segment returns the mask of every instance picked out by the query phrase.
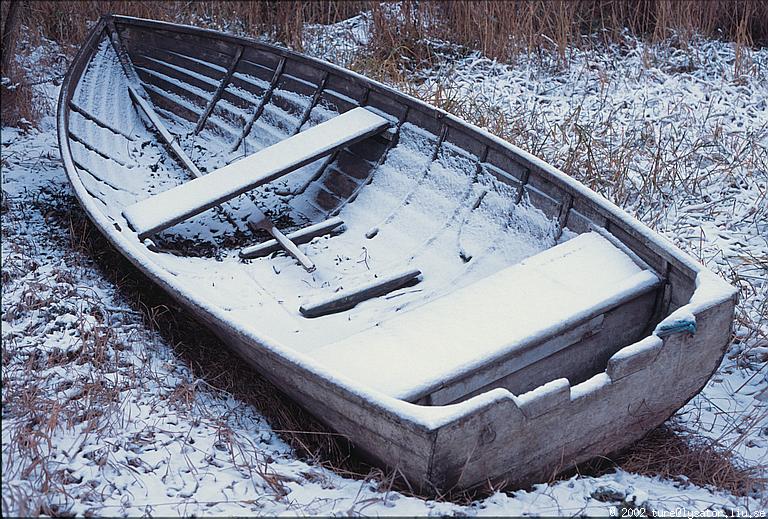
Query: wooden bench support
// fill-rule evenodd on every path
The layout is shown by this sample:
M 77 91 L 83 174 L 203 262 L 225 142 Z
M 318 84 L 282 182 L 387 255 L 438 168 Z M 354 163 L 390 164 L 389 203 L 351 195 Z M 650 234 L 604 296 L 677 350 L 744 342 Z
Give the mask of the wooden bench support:
M 330 297 L 301 305 L 299 311 L 305 317 L 312 318 L 349 309 L 366 300 L 386 294 L 403 286 L 416 279 L 421 275 L 421 271 L 417 269 L 409 269 L 387 277 L 379 278 L 372 282 L 350 289 L 340 291 Z
M 342 219 L 338 217 L 334 217 L 291 233 L 285 236 L 295 244 L 302 244 L 311 241 L 313 238 L 327 234 L 340 227 L 344 223 Z M 243 248 L 239 253 L 240 258 L 245 259 L 251 259 L 265 256 L 280 249 L 281 245 L 276 238 L 250 247 Z
M 158 194 L 127 207 L 122 213 L 140 239 L 160 231 L 266 183 L 272 181 L 333 152 L 384 130 L 390 124 L 386 119 L 364 108 L 355 108 L 330 120 L 295 135 L 249 156 L 196 179 Z

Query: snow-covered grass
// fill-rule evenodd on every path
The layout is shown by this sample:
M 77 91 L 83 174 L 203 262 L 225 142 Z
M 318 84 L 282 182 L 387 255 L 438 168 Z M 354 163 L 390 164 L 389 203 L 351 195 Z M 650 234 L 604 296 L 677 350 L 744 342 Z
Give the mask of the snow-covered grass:
M 365 60 L 366 18 L 360 17 L 326 28 L 314 28 L 306 49 L 376 75 L 494 132 L 548 160 L 621 205 L 741 289 L 733 343 L 719 371 L 705 389 L 670 421 L 669 432 L 656 433 L 609 467 L 519 491 L 496 491 L 477 501 L 437 501 L 411 497 L 391 489 L 390 475 L 373 472 L 366 479 L 326 468 L 330 464 L 351 468 L 337 442 L 319 427 L 303 435 L 274 429 L 310 428 L 311 422 L 267 383 L 238 365 L 237 359 L 150 286 L 97 236 L 74 200 L 58 157 L 53 116 L 43 118 L 40 129 L 2 128 L 2 420 L 2 515 L 179 515 L 311 514 L 322 515 L 609 515 L 610 507 L 719 512 L 767 510 L 768 496 L 764 487 L 747 488 L 768 477 L 768 180 L 768 50 L 752 51 L 749 74 L 735 74 L 736 53 L 729 44 L 704 39 L 685 49 L 641 43 L 574 52 L 571 68 L 561 69 L 556 57 L 504 64 L 441 42 L 429 42 L 438 58 L 431 69 Z M 52 104 L 57 88 L 44 83 L 38 92 Z M 327 452 L 314 459 L 305 454 L 324 442 Z M 313 41 L 332 41 L 338 46 L 313 46 Z M 57 51 L 50 42 L 39 54 Z

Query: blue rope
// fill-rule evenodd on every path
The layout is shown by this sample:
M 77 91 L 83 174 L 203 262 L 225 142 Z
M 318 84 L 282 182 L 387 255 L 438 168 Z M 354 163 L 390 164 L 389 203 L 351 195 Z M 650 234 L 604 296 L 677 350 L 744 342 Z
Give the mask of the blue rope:
M 687 332 L 691 334 L 696 334 L 696 321 L 689 318 L 682 318 L 662 323 L 657 326 L 654 333 L 659 337 L 663 337 L 674 334 L 679 333 Z

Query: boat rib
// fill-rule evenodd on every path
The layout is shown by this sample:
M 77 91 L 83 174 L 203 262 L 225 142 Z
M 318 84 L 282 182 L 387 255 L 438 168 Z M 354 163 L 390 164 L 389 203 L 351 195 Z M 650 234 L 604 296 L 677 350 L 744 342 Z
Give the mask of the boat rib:
M 263 111 L 265 106 L 269 101 L 282 73 L 285 62 L 285 58 L 282 58 L 274 72 L 274 74 L 267 90 L 261 98 L 252 115 L 245 125 L 241 134 L 231 149 L 232 152 L 236 151 L 249 134 L 254 124 L 259 118 Z
M 216 105 L 230 81 L 233 74 L 241 58 L 243 50 L 243 46 L 239 46 L 237 50 L 236 54 L 227 70 L 225 75 L 220 82 L 213 96 L 209 101 L 195 128 L 194 133 L 199 134 L 205 124 L 206 121 Z

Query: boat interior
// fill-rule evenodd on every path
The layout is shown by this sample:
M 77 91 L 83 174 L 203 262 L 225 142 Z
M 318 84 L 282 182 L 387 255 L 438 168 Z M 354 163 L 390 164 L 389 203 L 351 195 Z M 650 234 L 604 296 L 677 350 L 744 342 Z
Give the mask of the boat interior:
M 578 194 L 503 143 L 428 106 L 332 66 L 265 45 L 183 27 L 175 31 L 150 22 L 116 18 L 92 42 L 92 54 L 68 100 L 67 132 L 71 156 L 83 187 L 117 232 L 129 239 L 153 267 L 171 273 L 179 290 L 220 309 L 232 320 L 317 362 L 343 379 L 409 402 L 432 406 L 458 402 L 497 386 L 519 394 L 563 376 L 575 384 L 603 371 L 611 354 L 649 334 L 664 315 L 684 303 L 693 291 L 693 279 L 676 280 L 669 264 Z

